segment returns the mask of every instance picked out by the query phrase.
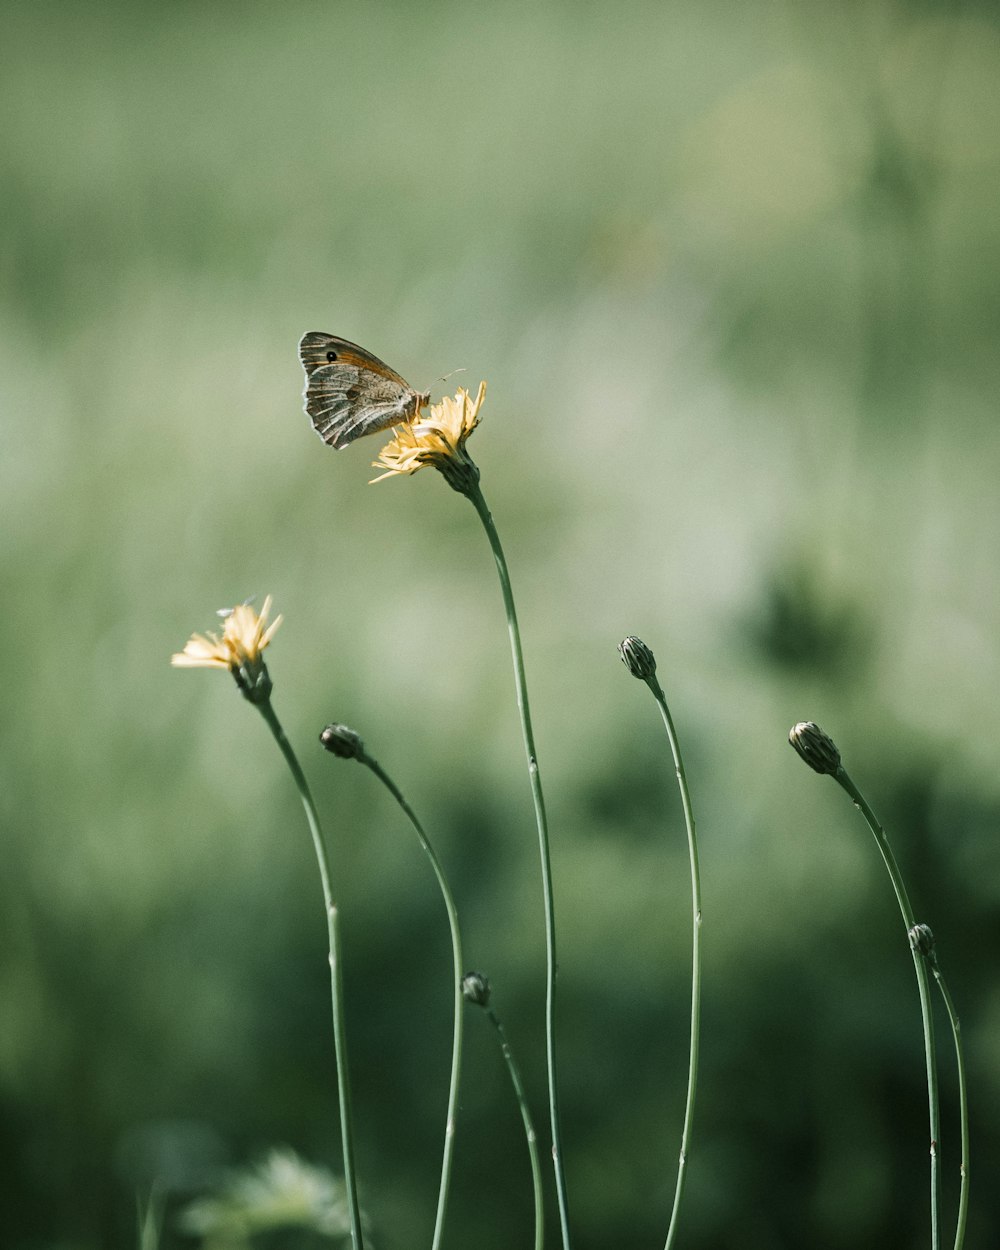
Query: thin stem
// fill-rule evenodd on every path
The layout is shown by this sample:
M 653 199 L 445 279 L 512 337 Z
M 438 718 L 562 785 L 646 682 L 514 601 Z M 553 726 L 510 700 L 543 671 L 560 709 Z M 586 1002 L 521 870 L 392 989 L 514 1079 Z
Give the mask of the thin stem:
M 544 1242 L 544 1209 L 540 1162 L 538 1154 L 537 1137 L 532 1120 L 525 1090 L 511 1049 L 500 1021 L 492 1008 L 487 1007 L 486 1012 L 499 1038 L 502 1054 L 508 1069 L 520 1110 L 525 1131 L 531 1168 L 534 1194 L 535 1227 L 534 1250 L 541 1250 Z
M 396 785 L 375 759 L 362 751 L 357 756 L 358 760 L 369 768 L 391 793 L 409 820 L 432 867 L 445 903 L 450 928 L 453 959 L 454 1012 L 452 1061 L 439 1198 L 431 1250 L 439 1250 L 443 1233 L 452 1169 L 460 1080 L 464 1016 L 462 991 L 463 963 L 461 940 L 456 906 L 440 862 L 415 813 Z
M 352 1246 L 357 1250 L 363 1250 L 361 1215 L 358 1199 L 353 1141 L 353 1126 L 347 1063 L 347 1050 L 343 1003 L 342 964 L 338 908 L 331 903 L 327 910 L 333 1009 L 333 1025 L 338 1085 L 338 1095 L 342 1132 L 342 1147 L 344 1159 L 345 1183 L 348 1199 Z
M 966 1075 L 961 1037 L 960 1022 L 937 959 L 936 952 L 932 950 L 929 956 L 931 970 L 943 999 L 951 1027 L 955 1052 L 959 1086 L 961 1146 L 959 1211 L 957 1220 L 954 1250 L 963 1250 L 968 1204 L 969 1176 L 969 1132 Z
M 547 820 L 531 723 L 521 641 L 507 564 L 493 519 L 478 484 L 469 486 L 468 495 L 483 524 L 495 559 L 506 613 L 516 686 L 517 698 L 537 825 L 543 892 L 547 965 L 546 986 L 546 1048 L 552 1153 L 563 1249 L 570 1250 L 568 1210 L 560 1133 L 554 1021 L 557 963 L 554 903 Z
M 155 1184 L 146 1202 L 137 1199 L 138 1246 L 140 1250 L 159 1250 L 163 1221 L 163 1198 Z
M 930 1194 L 932 1250 L 940 1250 L 939 1208 L 940 1184 L 938 1161 L 938 1147 L 940 1131 L 939 1103 L 936 1052 L 933 1021 L 925 956 L 911 942 L 910 947 L 917 979 L 923 1027 L 929 1111 L 930 1155 Z M 862 813 L 875 838 L 891 880 L 908 936 L 915 925 L 914 915 L 898 866 L 884 830 L 871 808 L 841 764 L 832 775 L 847 793 Z
M 312 837 L 320 874 L 327 917 L 331 982 L 333 1027 L 344 1166 L 345 1186 L 347 1192 L 353 1250 L 363 1250 L 361 1219 L 357 1190 L 344 1016 L 338 914 L 332 895 L 329 857 L 316 809 L 304 773 L 268 699 L 257 705 L 281 750 L 291 772 L 300 796 Z
M 679 744 L 669 709 L 661 686 L 654 675 L 645 679 L 659 706 L 669 741 L 682 802 L 689 850 L 692 899 L 692 969 L 690 1043 L 688 1084 L 674 1201 L 664 1249 L 671 1250 L 675 1243 L 680 1204 L 684 1188 L 690 1143 L 690 1134 L 696 1095 L 699 1055 L 701 982 L 701 931 L 702 913 L 700 875 L 695 822 Z

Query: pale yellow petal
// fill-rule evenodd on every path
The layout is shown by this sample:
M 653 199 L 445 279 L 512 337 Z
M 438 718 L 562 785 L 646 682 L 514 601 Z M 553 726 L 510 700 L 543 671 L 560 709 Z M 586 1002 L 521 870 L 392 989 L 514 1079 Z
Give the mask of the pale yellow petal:
M 229 662 L 216 658 L 199 658 L 183 652 L 174 654 L 171 658 L 171 664 L 176 667 L 204 667 L 229 669 Z
M 213 636 L 207 638 L 201 635 L 195 634 L 189 639 L 181 653 L 176 653 L 171 660 L 172 665 L 180 667 L 229 667 L 228 652 L 218 639 Z
M 485 395 L 486 384 L 482 381 L 474 401 L 465 388 L 459 388 L 454 397 L 443 397 L 438 403 L 431 405 L 421 419 L 395 430 L 393 439 L 383 448 L 372 467 L 384 470 L 372 483 L 397 475 L 411 474 L 428 465 L 443 468 L 445 462 L 466 458 L 463 445 L 479 421 L 479 411 Z
M 262 650 L 269 644 L 271 639 L 283 620 L 282 614 L 279 614 L 262 635 L 258 649 Z M 261 619 L 263 622 L 263 612 Z
M 249 604 L 240 604 L 233 608 L 225 618 L 221 639 L 214 634 L 192 635 L 182 652 L 174 655 L 170 663 L 179 667 L 214 667 L 235 670 L 260 663 L 260 653 L 269 643 L 282 620 L 280 615 L 265 629 L 265 623 L 272 604 L 272 597 L 267 595 L 259 616 Z

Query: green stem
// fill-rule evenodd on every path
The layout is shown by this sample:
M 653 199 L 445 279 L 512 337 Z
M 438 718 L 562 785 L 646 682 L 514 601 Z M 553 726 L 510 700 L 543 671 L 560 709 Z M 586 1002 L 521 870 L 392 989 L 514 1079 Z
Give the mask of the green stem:
M 269 700 L 257 705 L 281 750 L 298 789 L 312 837 L 320 874 L 327 917 L 331 982 L 333 1027 L 345 1181 L 348 1200 L 353 1250 L 363 1250 L 360 1209 L 357 1191 L 344 1017 L 338 915 L 331 888 L 331 876 L 328 853 L 315 806 L 304 774 Z
M 938 1162 L 938 1147 L 940 1131 L 938 1084 L 935 1041 L 930 999 L 930 992 L 925 957 L 911 942 L 910 947 L 917 979 L 923 1027 L 929 1111 L 930 1155 L 930 1194 L 932 1250 L 940 1250 L 939 1209 L 940 1185 Z M 914 915 L 898 866 L 884 830 L 873 811 L 841 764 L 832 775 L 862 813 L 875 838 L 891 880 L 907 933 L 915 927 Z
M 158 1250 L 160 1244 L 163 1224 L 163 1198 L 155 1183 L 145 1204 L 138 1198 L 137 1203 L 138 1234 L 137 1239 L 139 1250 Z
M 672 1250 L 677 1232 L 679 1210 L 685 1182 L 696 1093 L 699 1058 L 701 982 L 701 934 L 702 912 L 700 874 L 695 822 L 678 739 L 662 688 L 654 675 L 646 679 L 659 707 L 669 741 L 682 802 L 689 850 L 692 899 L 692 970 L 689 1069 L 687 1093 L 674 1201 L 664 1249 Z
M 955 1051 L 959 1086 L 961 1146 L 959 1211 L 957 1220 L 954 1250 L 963 1250 L 968 1206 L 969 1172 L 969 1132 L 966 1075 L 961 1037 L 960 1021 L 939 966 L 936 954 L 932 949 L 929 959 L 931 970 L 943 999 L 950 1023 Z
M 445 903 L 450 928 L 453 959 L 454 1012 L 452 1061 L 439 1198 L 431 1250 L 439 1250 L 443 1233 L 452 1168 L 460 1081 L 464 1015 L 462 990 L 463 964 L 461 940 L 456 906 L 440 862 L 415 813 L 396 785 L 375 759 L 362 751 L 357 756 L 358 760 L 369 768 L 391 793 L 409 820 L 432 867 Z
M 544 1239 L 544 1209 L 540 1162 L 538 1154 L 537 1137 L 532 1120 L 525 1090 L 511 1049 L 500 1021 L 493 1009 L 488 1007 L 486 1012 L 499 1038 L 502 1054 L 508 1069 L 520 1110 L 525 1131 L 531 1168 L 534 1194 L 535 1227 L 534 1250 L 542 1250 Z
M 508 568 L 496 528 L 480 488 L 477 483 L 470 485 L 467 493 L 483 524 L 495 559 L 506 613 L 521 723 L 537 825 L 543 892 L 547 965 L 546 984 L 546 1047 L 552 1154 L 563 1248 L 570 1250 L 568 1211 L 560 1132 L 554 1025 L 557 962 L 554 903 L 547 820 L 531 723 L 522 649 Z

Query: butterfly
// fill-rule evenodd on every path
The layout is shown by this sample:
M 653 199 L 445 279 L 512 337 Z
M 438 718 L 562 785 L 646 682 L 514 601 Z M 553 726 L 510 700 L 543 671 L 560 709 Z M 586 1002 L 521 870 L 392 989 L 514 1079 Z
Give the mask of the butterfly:
M 332 335 L 320 332 L 310 332 L 304 335 L 299 345 L 300 358 L 306 374 L 305 409 L 316 431 L 327 444 L 337 449 L 343 449 L 356 439 L 396 424 L 413 421 L 430 400 L 430 392 L 417 392 L 398 374 L 362 347 Z

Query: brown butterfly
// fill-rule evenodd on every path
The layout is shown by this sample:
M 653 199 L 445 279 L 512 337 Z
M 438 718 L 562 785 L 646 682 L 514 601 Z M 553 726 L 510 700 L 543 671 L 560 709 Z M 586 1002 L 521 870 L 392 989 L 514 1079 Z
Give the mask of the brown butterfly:
M 335 336 L 320 332 L 308 332 L 299 343 L 300 358 L 306 374 L 305 408 L 316 431 L 328 445 L 341 450 L 358 438 L 396 424 L 413 421 L 430 399 L 430 393 L 415 392 L 402 377 L 362 347 Z

